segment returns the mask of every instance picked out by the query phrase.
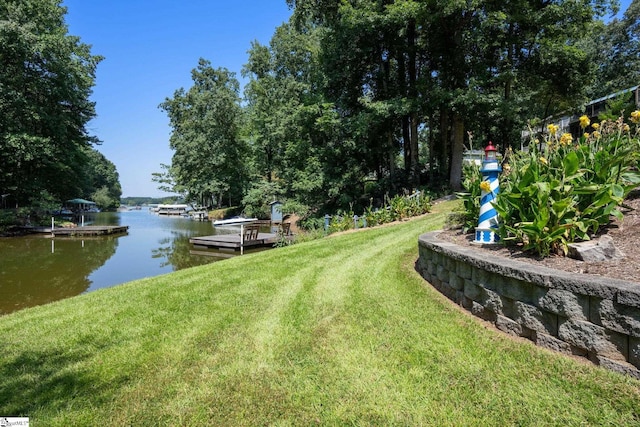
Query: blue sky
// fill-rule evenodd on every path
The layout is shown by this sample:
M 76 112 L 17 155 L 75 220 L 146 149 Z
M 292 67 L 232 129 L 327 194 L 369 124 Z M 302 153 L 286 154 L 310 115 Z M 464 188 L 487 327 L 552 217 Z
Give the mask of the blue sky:
M 165 196 L 151 180 L 151 173 L 161 171 L 160 163 L 170 164 L 172 152 L 169 148 L 170 129 L 167 116 L 157 106 L 168 97 L 172 97 L 175 89 L 191 87 L 191 70 L 196 67 L 199 57 L 209 60 L 214 67 L 224 67 L 235 73 L 242 84 L 240 72 L 247 59 L 247 52 L 253 39 L 267 45 L 277 26 L 288 20 L 291 14 L 284 0 L 64 0 L 62 4 L 68 8 L 66 19 L 70 34 L 79 36 L 83 42 L 92 45 L 92 53 L 106 57 L 98 66 L 96 84 L 92 98 L 96 103 L 97 118 L 89 123 L 89 131 L 103 142 L 97 149 L 115 164 L 120 176 L 124 196 Z M 627 8 L 631 0 L 621 0 L 621 13 Z
M 117 167 L 124 196 L 165 196 L 151 180 L 151 173 L 161 171 L 160 163 L 170 164 L 172 152 L 169 148 L 170 129 L 166 114 L 158 108 L 159 104 L 181 87 L 191 87 L 191 70 L 196 67 L 200 57 L 210 60 L 214 67 L 224 67 L 235 73 L 242 84 L 240 72 L 247 59 L 247 52 L 253 39 L 267 45 L 277 26 L 288 20 L 291 14 L 284 0 L 64 0 L 63 5 L 67 7 L 66 21 L 71 35 L 79 36 L 84 43 L 92 45 L 92 54 L 106 57 L 98 66 L 92 101 L 96 102 L 97 117 L 89 123 L 88 130 L 103 142 L 98 148 Z

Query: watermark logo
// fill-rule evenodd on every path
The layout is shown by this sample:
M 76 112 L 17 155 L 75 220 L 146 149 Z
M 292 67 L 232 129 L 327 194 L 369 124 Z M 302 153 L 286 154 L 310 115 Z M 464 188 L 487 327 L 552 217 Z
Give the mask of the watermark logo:
M 0 417 L 0 427 L 29 427 L 29 417 Z

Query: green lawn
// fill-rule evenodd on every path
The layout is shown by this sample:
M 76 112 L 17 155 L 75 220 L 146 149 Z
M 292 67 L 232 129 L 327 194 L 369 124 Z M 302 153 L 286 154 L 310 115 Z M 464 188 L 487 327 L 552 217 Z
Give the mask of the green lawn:
M 492 330 L 455 307 L 425 282 L 414 270 L 418 234 L 441 227 L 449 204 L 442 204 L 431 214 L 402 224 L 351 233 L 241 257 L 139 281 L 0 317 L 0 415 L 29 416 L 33 426 L 216 425 L 378 425 L 480 425 L 640 425 L 640 382 L 533 346 L 526 341 L 514 340 Z

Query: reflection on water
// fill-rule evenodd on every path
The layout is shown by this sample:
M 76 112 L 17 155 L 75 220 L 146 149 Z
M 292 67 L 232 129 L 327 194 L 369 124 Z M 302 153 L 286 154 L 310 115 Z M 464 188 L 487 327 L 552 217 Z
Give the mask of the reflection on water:
M 219 258 L 191 254 L 190 237 L 216 234 L 210 222 L 192 221 L 184 218 L 157 216 L 145 210 L 117 213 L 99 213 L 92 218 L 95 225 L 126 225 L 130 227 L 127 234 L 115 236 L 85 237 L 66 237 L 32 236 L 0 238 L 0 315 L 5 314 L 24 308 L 43 304 L 101 288 L 109 287 L 136 279 L 153 276 L 215 261 Z

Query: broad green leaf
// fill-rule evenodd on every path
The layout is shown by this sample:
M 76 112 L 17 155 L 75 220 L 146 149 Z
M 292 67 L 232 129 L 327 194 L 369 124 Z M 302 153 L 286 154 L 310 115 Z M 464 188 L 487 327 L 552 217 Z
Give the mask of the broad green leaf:
M 571 152 L 566 156 L 564 157 L 563 162 L 565 176 L 570 176 L 576 173 L 579 167 L 579 162 L 577 154 L 575 152 Z

